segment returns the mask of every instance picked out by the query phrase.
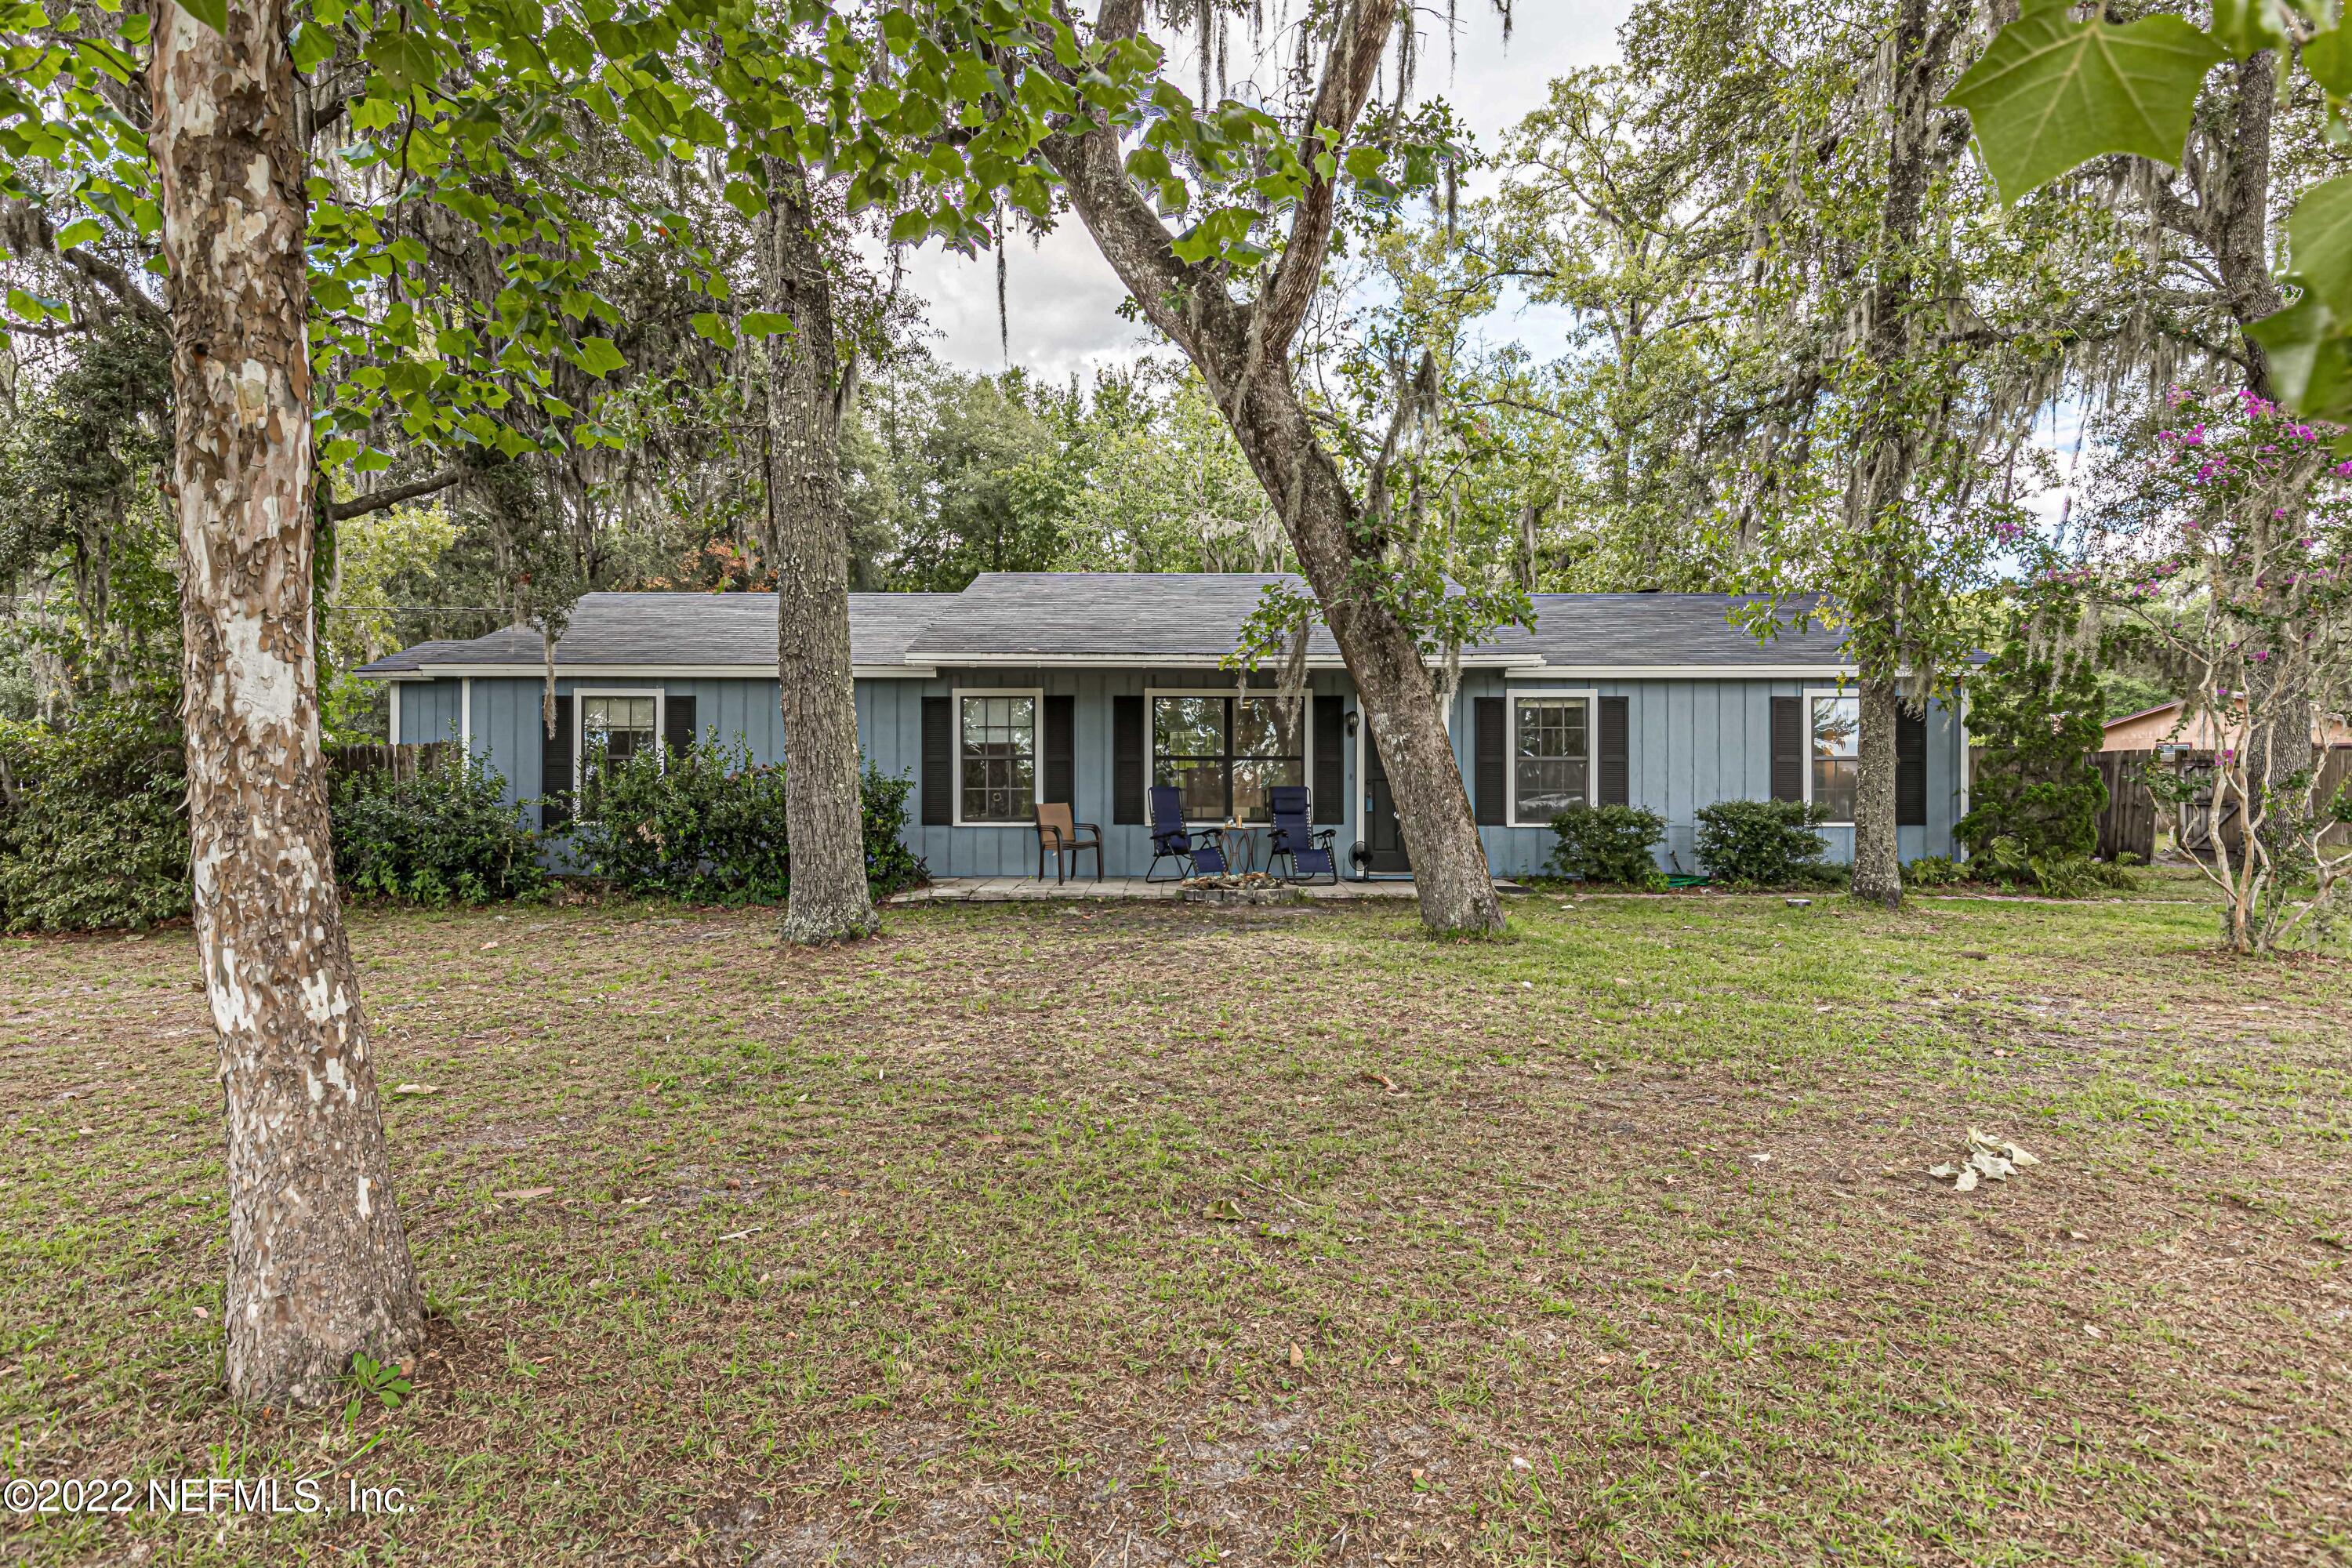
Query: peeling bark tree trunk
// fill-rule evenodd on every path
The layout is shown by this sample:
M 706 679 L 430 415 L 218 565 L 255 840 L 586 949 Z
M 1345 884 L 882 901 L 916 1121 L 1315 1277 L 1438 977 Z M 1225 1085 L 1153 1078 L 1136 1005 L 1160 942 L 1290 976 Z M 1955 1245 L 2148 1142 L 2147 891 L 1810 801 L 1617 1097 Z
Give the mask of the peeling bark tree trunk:
M 1859 682 L 1859 720 L 1857 784 L 1851 891 L 1854 897 L 1892 908 L 1899 906 L 1903 898 L 1897 826 L 1897 730 L 1901 706 L 1900 686 L 1891 671 L 1865 673 Z
M 1152 323 L 1184 351 L 1202 376 L 1284 525 L 1349 671 L 1381 753 L 1411 858 L 1422 921 L 1433 932 L 1483 932 L 1501 930 L 1503 919 L 1468 796 L 1427 668 L 1411 627 L 1362 589 L 1359 577 L 1382 574 L 1391 541 L 1368 521 L 1308 423 L 1292 381 L 1289 350 L 1318 285 L 1331 237 L 1337 194 L 1328 178 L 1312 176 L 1293 216 L 1288 245 L 1253 300 L 1237 302 L 1218 268 L 1178 258 L 1171 234 L 1126 174 L 1118 137 L 1101 117 L 1081 120 L 1045 146 L 1097 247 Z M 1400 8 L 1399 0 L 1357 0 L 1336 25 L 1308 123 L 1345 134 L 1361 113 Z M 1098 37 L 1132 36 L 1142 22 L 1140 0 L 1114 0 L 1102 10 Z M 1301 162 L 1312 170 L 1326 147 L 1313 132 L 1300 145 Z
M 848 525 L 839 468 L 840 373 L 829 284 L 804 169 L 794 160 L 767 160 L 770 202 L 762 247 L 764 310 L 788 316 L 795 333 L 770 341 L 766 477 L 773 524 L 768 548 L 778 593 L 780 700 L 785 735 L 787 831 L 791 860 L 784 941 L 803 945 L 864 937 L 877 927 L 864 859 L 859 749 L 848 620 Z
M 164 252 L 172 272 L 175 424 L 172 493 L 179 527 L 186 743 L 196 942 L 222 1054 L 230 1199 L 226 1365 L 231 1395 L 245 1402 L 313 1403 L 330 1398 L 355 1352 L 401 1363 L 421 1346 L 424 1321 L 417 1281 L 394 1205 L 363 1020 L 332 873 L 312 640 L 313 471 L 306 322 L 304 152 L 297 139 L 285 0 L 230 5 L 224 37 L 175 5 L 158 6 L 151 78 Z

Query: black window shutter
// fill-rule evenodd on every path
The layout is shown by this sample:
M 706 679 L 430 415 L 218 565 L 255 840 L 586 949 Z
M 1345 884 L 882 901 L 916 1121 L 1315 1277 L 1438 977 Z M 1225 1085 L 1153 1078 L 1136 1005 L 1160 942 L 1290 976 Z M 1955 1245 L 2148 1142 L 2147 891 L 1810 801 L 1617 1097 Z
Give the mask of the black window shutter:
M 1626 697 L 1601 698 L 1598 730 L 1599 750 L 1598 799 L 1601 805 L 1630 805 L 1630 701 Z
M 543 797 L 541 818 L 543 829 L 551 829 L 570 820 L 572 784 L 574 700 L 569 694 L 559 696 L 554 704 L 555 722 L 551 735 L 542 722 L 541 791 Z
M 673 752 L 689 751 L 698 737 L 696 698 L 690 694 L 668 692 L 664 700 L 665 743 Z
M 1313 728 L 1314 773 L 1311 785 L 1314 824 L 1343 824 L 1347 819 L 1344 780 L 1344 753 L 1345 739 L 1343 700 L 1339 696 L 1319 695 L 1314 698 Z
M 1771 698 L 1770 743 L 1770 795 L 1775 801 L 1801 801 L 1804 792 L 1802 699 L 1796 697 Z
M 1473 700 L 1475 762 L 1475 820 L 1481 826 L 1500 826 L 1507 823 L 1507 768 L 1506 700 L 1498 697 L 1481 697 Z
M 950 826 L 953 820 L 953 783 L 951 704 L 953 698 L 941 696 L 923 698 L 919 818 L 921 826 Z
M 1925 718 L 1898 709 L 1895 735 L 1896 742 L 1895 796 L 1896 822 L 1899 826 L 1926 826 L 1927 822 L 1927 733 Z
M 1044 700 L 1044 798 L 1045 802 L 1075 805 L 1075 697 L 1070 695 L 1047 695 Z
M 1113 698 L 1113 763 L 1112 823 L 1129 825 L 1145 823 L 1145 699 L 1139 695 L 1119 695 Z

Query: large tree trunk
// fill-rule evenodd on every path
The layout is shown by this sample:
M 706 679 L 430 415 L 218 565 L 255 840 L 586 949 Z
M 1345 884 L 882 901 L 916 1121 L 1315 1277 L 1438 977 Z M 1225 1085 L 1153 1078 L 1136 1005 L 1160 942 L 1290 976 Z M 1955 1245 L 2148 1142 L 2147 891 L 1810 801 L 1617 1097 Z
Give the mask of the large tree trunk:
M 861 762 L 852 671 L 848 602 L 848 524 L 839 469 L 840 376 L 830 289 L 804 169 L 794 160 L 767 160 L 771 201 L 762 246 L 764 308 L 793 321 L 793 336 L 771 340 L 766 475 L 773 524 L 769 551 L 778 592 L 780 699 L 785 734 L 787 832 L 792 864 L 783 940 L 803 945 L 863 937 L 878 925 L 866 877 L 862 825 Z
M 1442 933 L 1498 931 L 1504 923 L 1484 847 L 1428 668 L 1413 634 L 1380 601 L 1363 592 L 1355 576 L 1360 538 L 1356 504 L 1329 456 L 1316 440 L 1290 382 L 1286 361 L 1262 366 L 1243 398 L 1232 396 L 1234 364 L 1201 365 L 1222 406 L 1241 406 L 1235 428 L 1241 447 L 1282 515 L 1302 567 L 1351 674 L 1381 756 L 1413 871 L 1418 906 L 1425 927 Z
M 2248 388 L 2267 400 L 2275 398 L 2267 353 L 2244 329 L 2282 308 L 2284 297 L 2269 258 L 2273 122 L 2277 95 L 2276 52 L 2265 49 L 2235 65 L 2236 97 L 2231 111 L 2230 152 L 2216 215 L 2214 247 L 2229 307 L 2237 323 Z
M 225 37 L 174 5 L 156 8 L 152 136 L 172 285 L 176 419 L 172 488 L 179 524 L 185 721 L 196 942 L 222 1053 L 230 1195 L 226 1367 L 231 1395 L 246 1402 L 314 1403 L 330 1398 L 355 1352 L 402 1363 L 422 1344 L 420 1290 L 394 1205 L 359 995 L 333 879 L 312 650 L 313 470 L 306 336 L 305 159 L 296 131 L 285 0 L 231 5 Z
M 1899 906 L 1903 898 L 1897 823 L 1897 727 L 1901 706 L 1899 683 L 1891 671 L 1865 671 L 1859 682 L 1859 756 L 1851 889 L 1854 897 L 1892 908 Z
M 1291 377 L 1290 346 L 1315 293 L 1330 241 L 1338 193 L 1327 175 L 1311 176 L 1293 215 L 1287 246 L 1249 304 L 1236 302 L 1220 268 L 1178 258 L 1169 231 L 1127 175 L 1118 135 L 1097 117 L 1051 139 L 1045 146 L 1089 234 L 1151 323 L 1182 349 L 1202 374 L 1281 520 L 1354 680 L 1389 774 L 1425 927 L 1444 933 L 1499 931 L 1503 922 L 1486 856 L 1430 676 L 1412 629 L 1364 591 L 1359 574 L 1378 578 L 1389 544 L 1379 530 L 1363 527 L 1360 507 L 1308 425 Z M 1363 110 L 1400 0 L 1355 0 L 1334 26 L 1300 158 L 1312 170 L 1326 151 L 1322 127 L 1345 135 Z M 1142 25 L 1141 0 L 1110 0 L 1101 10 L 1098 38 L 1131 37 Z

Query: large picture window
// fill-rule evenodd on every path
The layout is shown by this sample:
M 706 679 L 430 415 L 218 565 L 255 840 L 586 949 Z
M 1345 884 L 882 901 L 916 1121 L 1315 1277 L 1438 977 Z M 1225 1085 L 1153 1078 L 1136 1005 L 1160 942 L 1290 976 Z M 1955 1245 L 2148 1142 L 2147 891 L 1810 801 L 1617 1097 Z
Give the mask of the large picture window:
M 1159 695 L 1151 700 L 1153 784 L 1177 787 L 1187 821 L 1269 821 L 1271 791 L 1275 786 L 1307 784 L 1305 727 L 1307 700 L 1244 695 Z
M 1029 694 L 962 695 L 960 700 L 959 801 L 961 821 L 965 824 L 1032 824 L 1036 798 L 1036 697 Z
M 1566 808 L 1589 802 L 1591 760 L 1589 700 L 1581 697 L 1519 697 L 1514 699 L 1513 749 L 1513 824 L 1543 827 Z
M 1859 766 L 1859 698 L 1853 695 L 1817 695 L 1810 700 L 1810 801 L 1824 810 L 1827 821 L 1847 824 L 1854 820 Z

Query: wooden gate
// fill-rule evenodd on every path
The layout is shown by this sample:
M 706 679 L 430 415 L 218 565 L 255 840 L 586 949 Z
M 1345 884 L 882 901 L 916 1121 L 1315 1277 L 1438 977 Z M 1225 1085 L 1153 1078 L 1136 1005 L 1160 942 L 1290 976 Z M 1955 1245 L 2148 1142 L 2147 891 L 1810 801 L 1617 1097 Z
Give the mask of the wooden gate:
M 2144 768 L 2154 759 L 2150 750 L 2120 750 L 2098 752 L 2098 767 L 2109 798 L 2098 816 L 2096 856 L 2112 863 L 2124 854 L 2134 855 L 2142 864 L 2153 859 L 2158 804 L 2143 780 Z

